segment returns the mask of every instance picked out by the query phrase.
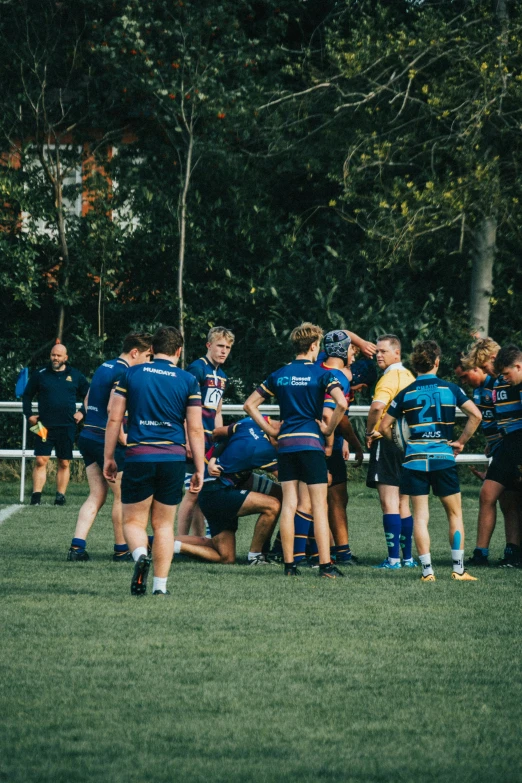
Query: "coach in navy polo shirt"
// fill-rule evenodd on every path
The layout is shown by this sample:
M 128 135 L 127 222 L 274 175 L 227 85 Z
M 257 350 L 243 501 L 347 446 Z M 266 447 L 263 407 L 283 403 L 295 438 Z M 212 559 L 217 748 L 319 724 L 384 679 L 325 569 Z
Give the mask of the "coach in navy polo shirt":
M 33 471 L 33 490 L 30 505 L 39 505 L 43 488 L 45 484 L 47 463 L 54 447 L 58 461 L 57 486 L 55 505 L 65 505 L 65 494 L 70 475 L 69 464 L 73 454 L 73 446 L 77 423 L 83 419 L 85 412 L 83 401 L 89 389 L 89 383 L 81 372 L 69 365 L 66 346 L 57 343 L 50 353 L 50 364 L 34 372 L 29 379 L 23 395 L 23 411 L 28 420 L 29 426 L 34 426 L 39 421 L 48 430 L 45 440 L 39 438 L 34 451 L 36 459 Z M 38 415 L 32 415 L 32 398 L 38 395 Z M 82 400 L 82 407 L 76 412 L 76 399 Z
M 147 524 L 150 511 L 154 538 L 152 553 L 154 560 L 154 574 L 153 595 L 167 595 L 166 585 L 174 550 L 174 515 L 181 499 L 185 472 L 186 453 L 185 422 L 195 467 L 189 490 L 194 493 L 199 492 L 203 484 L 204 472 L 204 436 L 202 420 L 200 388 L 195 377 L 177 367 L 183 343 L 182 334 L 174 327 L 161 327 L 152 338 L 153 362 L 127 368 L 116 386 L 106 431 L 105 446 L 104 476 L 109 482 L 117 478 L 118 468 L 114 455 L 121 424 L 127 408 L 128 412 L 126 455 L 122 481 L 123 533 L 136 564 L 131 585 L 131 594 L 141 596 L 145 594 L 147 578 L 151 560 L 147 552 Z

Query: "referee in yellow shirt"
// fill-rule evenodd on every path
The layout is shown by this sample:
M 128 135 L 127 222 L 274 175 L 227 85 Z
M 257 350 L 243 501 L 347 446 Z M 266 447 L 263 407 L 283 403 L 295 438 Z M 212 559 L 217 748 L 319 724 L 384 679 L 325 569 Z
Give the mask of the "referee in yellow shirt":
M 401 568 L 400 548 L 402 548 L 404 567 L 414 567 L 418 565 L 412 556 L 413 519 L 411 515 L 408 496 L 399 494 L 400 477 L 403 458 L 401 450 L 391 441 L 382 437 L 378 431 L 380 423 L 393 399 L 404 388 L 411 384 L 415 379 L 412 373 L 403 366 L 401 360 L 401 343 L 398 337 L 392 334 L 385 334 L 378 338 L 376 353 L 377 366 L 384 372 L 376 386 L 367 421 L 366 443 L 370 451 L 370 457 L 366 483 L 368 487 L 377 488 L 383 515 L 383 524 L 389 556 L 376 568 L 394 570 Z

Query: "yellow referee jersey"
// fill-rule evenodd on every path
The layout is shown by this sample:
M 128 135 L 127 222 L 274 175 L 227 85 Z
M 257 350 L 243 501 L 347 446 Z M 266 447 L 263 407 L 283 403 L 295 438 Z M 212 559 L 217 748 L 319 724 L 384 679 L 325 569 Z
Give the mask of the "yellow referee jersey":
M 399 362 L 391 365 L 386 369 L 376 385 L 373 398 L 373 402 L 380 402 L 385 405 L 380 418 L 375 428 L 377 430 L 392 401 L 400 391 L 408 386 L 415 381 L 414 375 Z

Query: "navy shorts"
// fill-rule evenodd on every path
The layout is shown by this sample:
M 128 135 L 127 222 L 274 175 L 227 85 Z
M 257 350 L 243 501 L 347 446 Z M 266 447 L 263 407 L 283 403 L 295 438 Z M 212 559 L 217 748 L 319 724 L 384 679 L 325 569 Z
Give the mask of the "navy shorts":
M 370 454 L 367 473 L 366 486 L 372 488 L 376 488 L 378 483 L 391 486 L 399 486 L 401 478 L 401 472 L 404 455 L 398 447 L 391 441 L 383 437 L 373 441 L 370 448 Z
M 280 482 L 291 481 L 302 481 L 308 485 L 317 484 L 327 484 L 328 478 L 328 473 L 325 454 L 322 450 L 307 450 L 301 451 L 283 453 L 279 452 L 278 457 L 278 478 Z
M 76 425 L 71 426 L 63 426 L 49 427 L 47 437 L 45 443 L 38 435 L 34 451 L 35 456 L 50 456 L 54 447 L 57 459 L 70 460 L 73 458 L 73 452 L 74 440 L 76 432 Z
M 421 471 L 410 469 L 403 467 L 401 477 L 399 490 L 401 494 L 414 496 L 429 495 L 431 487 L 435 496 L 442 497 L 446 497 L 460 492 L 460 485 L 456 465 L 433 471 Z
M 212 538 L 224 531 L 238 531 L 238 514 L 250 491 L 224 485 L 218 480 L 205 483 L 198 497 L 199 505 L 208 523 Z
M 505 436 L 494 452 L 492 461 L 487 470 L 486 479 L 498 482 L 508 490 L 513 491 L 522 491 L 522 432 L 517 432 L 510 435 Z
M 331 455 L 332 456 L 326 458 L 327 468 L 332 477 L 332 481 L 330 486 L 346 483 L 347 481 L 347 472 L 346 463 L 342 455 L 342 450 L 334 450 Z
M 86 468 L 95 462 L 103 472 L 104 461 L 104 443 L 84 436 L 80 435 L 78 442 L 78 446 L 85 464 Z M 116 447 L 114 457 L 117 464 L 118 473 L 123 471 L 125 456 L 125 447 L 119 445 Z
M 160 503 L 171 506 L 175 506 L 181 501 L 185 467 L 185 461 L 173 461 L 151 462 L 145 461 L 141 462 L 126 462 L 123 473 L 121 491 L 123 504 L 131 504 L 140 502 L 152 496 Z

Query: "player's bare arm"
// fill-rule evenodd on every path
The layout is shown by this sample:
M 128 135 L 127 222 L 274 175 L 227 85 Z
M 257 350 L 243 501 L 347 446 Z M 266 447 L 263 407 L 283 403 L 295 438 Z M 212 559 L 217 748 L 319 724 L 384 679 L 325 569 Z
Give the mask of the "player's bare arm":
M 116 479 L 118 471 L 114 455 L 126 409 L 126 398 L 118 395 L 114 395 L 111 405 L 110 415 L 107 424 L 105 436 L 104 463 L 104 467 L 103 474 L 107 481 L 114 482 Z
M 387 413 L 384 417 L 380 425 L 379 429 L 379 433 L 385 437 L 389 440 L 392 440 L 392 428 L 395 421 L 394 417 L 393 417 Z
M 370 407 L 367 420 L 366 431 L 366 444 L 368 449 L 371 445 L 372 441 L 378 436 L 377 426 L 381 417 L 383 409 L 386 407 L 384 402 L 378 401 L 373 401 Z
M 266 434 L 273 438 L 277 438 L 279 433 L 279 428 L 274 427 L 272 423 L 264 418 L 258 407 L 266 401 L 257 391 L 254 391 L 245 402 L 243 408 L 245 411 Z
M 317 422 L 323 435 L 327 437 L 332 434 L 337 426 L 340 422 L 347 408 L 347 402 L 343 392 L 339 386 L 330 390 L 329 394 L 336 403 L 336 407 L 331 413 L 328 423 L 325 422 L 323 409 L 323 419 Z
M 348 330 L 343 330 L 348 334 L 352 341 L 355 346 L 360 349 L 364 356 L 368 358 L 372 358 L 375 354 L 376 350 L 376 345 L 373 343 L 362 338 L 355 333 Z
M 202 421 L 201 407 L 188 407 L 186 413 L 186 426 L 191 452 L 195 467 L 195 471 L 192 477 L 190 487 L 190 492 L 194 493 L 198 493 L 201 489 L 203 485 L 204 471 L 204 460 L 205 452 L 204 433 Z

